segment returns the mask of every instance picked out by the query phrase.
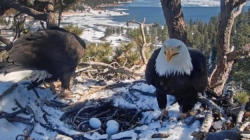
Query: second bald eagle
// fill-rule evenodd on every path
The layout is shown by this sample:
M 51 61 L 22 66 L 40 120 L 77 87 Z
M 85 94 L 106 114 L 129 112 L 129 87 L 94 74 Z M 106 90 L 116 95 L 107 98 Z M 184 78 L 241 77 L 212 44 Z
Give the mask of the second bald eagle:
M 38 31 L 33 33 L 29 33 L 22 36 L 13 43 L 13 47 L 8 51 L 8 56 L 6 61 L 0 62 L 0 81 L 4 82 L 8 81 L 17 82 L 25 78 L 31 80 L 33 84 L 38 85 L 44 82 L 51 83 L 55 81 L 60 80 L 62 84 L 62 88 L 61 93 L 63 93 L 69 89 L 70 83 L 70 79 L 75 70 L 77 66 L 84 54 L 86 46 L 85 42 L 78 36 L 65 30 L 61 28 L 55 27 L 51 27 L 53 28 Z

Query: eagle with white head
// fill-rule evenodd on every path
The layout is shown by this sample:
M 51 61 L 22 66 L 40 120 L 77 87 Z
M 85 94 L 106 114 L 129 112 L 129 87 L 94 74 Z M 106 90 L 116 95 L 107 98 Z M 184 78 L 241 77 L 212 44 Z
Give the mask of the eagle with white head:
M 167 109 L 166 111 L 167 100 L 166 95 L 171 95 L 175 96 L 180 106 L 182 112 L 186 112 L 192 109 L 197 101 L 198 93 L 203 93 L 205 90 L 208 82 L 207 75 L 206 59 L 204 55 L 199 50 L 192 48 L 187 47 L 183 42 L 177 39 L 168 39 L 163 43 L 162 47 L 154 51 L 151 57 L 148 62 L 145 74 L 146 80 L 149 85 L 153 85 L 156 89 L 156 95 L 159 108 L 162 110 L 161 117 L 162 121 L 163 116 L 167 117 Z

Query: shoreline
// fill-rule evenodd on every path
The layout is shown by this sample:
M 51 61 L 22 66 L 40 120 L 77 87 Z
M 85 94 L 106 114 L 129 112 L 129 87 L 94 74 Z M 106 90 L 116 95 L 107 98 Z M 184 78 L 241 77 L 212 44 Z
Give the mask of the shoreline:
M 65 25 L 72 24 L 84 28 L 83 32 L 79 37 L 83 38 L 85 41 L 95 43 L 101 43 L 108 42 L 112 44 L 110 45 L 114 47 L 118 46 L 122 42 L 128 42 L 129 39 L 127 38 L 123 35 L 119 35 L 115 34 L 111 36 L 105 37 L 106 39 L 105 41 L 101 40 L 105 35 L 105 31 L 107 27 L 115 27 L 113 28 L 123 27 L 124 29 L 128 28 L 130 28 L 126 26 L 126 22 L 117 22 L 112 20 L 112 17 L 117 16 L 124 16 L 128 15 L 128 13 L 119 11 L 111 10 L 101 10 L 89 9 L 91 10 L 80 12 L 81 11 L 73 12 L 74 11 L 63 12 L 62 17 L 62 19 L 60 27 L 67 26 Z

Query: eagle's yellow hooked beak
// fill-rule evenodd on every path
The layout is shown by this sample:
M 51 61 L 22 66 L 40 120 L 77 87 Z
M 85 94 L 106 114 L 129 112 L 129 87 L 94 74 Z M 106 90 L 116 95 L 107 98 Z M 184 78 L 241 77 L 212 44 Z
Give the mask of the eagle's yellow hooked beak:
M 167 61 L 168 62 L 174 57 L 178 55 L 179 53 L 178 49 L 175 48 L 177 47 L 173 47 L 172 46 L 168 47 L 165 51 L 165 53 Z

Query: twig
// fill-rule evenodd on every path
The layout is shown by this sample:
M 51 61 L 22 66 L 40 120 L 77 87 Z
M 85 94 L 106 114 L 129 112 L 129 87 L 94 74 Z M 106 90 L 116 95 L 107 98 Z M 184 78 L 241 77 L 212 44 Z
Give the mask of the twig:
M 79 73 L 83 71 L 88 70 L 90 67 L 91 69 L 91 66 L 87 66 L 89 67 L 86 67 L 75 70 L 75 73 Z
M 13 117 L 21 113 L 25 112 L 25 109 L 21 109 L 15 112 L 9 113 L 1 111 L 0 112 L 3 114 L 0 115 L 0 119 L 5 118 Z
M 8 94 L 12 92 L 18 85 L 19 84 L 15 83 L 13 84 L 6 90 L 0 95 L 0 101 Z
M 109 85 L 105 86 L 100 86 L 99 88 L 91 90 L 87 93 L 85 93 L 82 97 L 83 101 L 85 97 L 89 95 L 99 91 L 107 88 L 108 86 Z
M 81 125 L 85 123 L 88 123 L 89 121 L 88 119 L 87 121 L 83 121 L 77 125 L 77 128 L 80 129 Z
M 61 103 L 53 100 L 49 101 L 50 100 L 45 99 L 45 104 L 48 106 L 57 107 L 61 108 L 66 107 L 69 105 L 67 104 Z
M 97 89 L 90 90 L 89 92 L 84 94 L 81 98 L 82 101 L 85 100 L 85 97 L 90 95 L 91 94 L 92 94 L 101 90 L 109 88 L 109 89 L 121 87 L 124 87 L 130 84 L 131 83 L 117 83 L 113 84 L 104 86 L 101 86 Z
M 11 117 L 5 118 L 5 119 L 10 122 L 20 122 L 25 124 L 32 125 L 32 124 L 28 118 L 26 118 L 18 116 L 13 116 L 15 117 Z
M 128 125 L 138 116 L 139 112 L 137 112 L 129 122 Z
M 127 62 L 127 58 L 125 58 L 125 62 L 124 62 L 123 66 L 124 68 Z
M 40 98 L 40 97 L 38 93 L 33 85 L 34 84 L 30 84 L 30 87 L 37 97 L 39 100 Z
M 85 132 L 81 133 L 83 134 L 86 134 L 94 132 L 101 130 L 101 128 L 99 128 L 97 129 L 92 130 Z
M 77 113 L 73 120 L 73 123 L 75 123 L 75 121 L 78 116 L 83 110 L 91 108 L 95 108 L 95 105 L 91 105 L 83 107 L 82 107 Z
M 154 97 L 157 96 L 153 93 L 147 92 L 137 89 L 130 88 L 129 91 L 129 93 L 133 94 L 131 93 L 136 92 L 138 92 L 142 94 L 142 95 Z M 134 93 L 133 95 L 135 96 Z M 138 98 L 138 97 L 137 96 L 137 98 Z
M 102 117 L 98 119 L 108 120 L 112 118 L 117 114 L 118 110 L 118 108 L 114 113 L 114 114 L 108 117 Z
M 109 71 L 102 73 L 97 74 L 100 75 L 106 75 L 110 73 L 119 73 L 124 74 L 135 79 L 136 79 L 136 76 L 141 77 L 143 76 L 143 73 L 139 73 L 135 71 L 129 69 L 125 67 L 122 67 L 116 68 L 112 66 L 109 65 L 111 64 L 108 64 L 100 62 L 95 62 L 92 61 L 88 62 L 83 62 L 77 65 L 80 66 L 84 66 L 88 65 L 93 66 L 99 66 L 104 67 L 109 69 Z
M 105 110 L 107 111 L 100 112 L 100 113 L 93 116 L 94 117 L 98 117 L 103 115 L 104 114 L 108 114 L 106 113 L 110 112 L 110 110 Z

